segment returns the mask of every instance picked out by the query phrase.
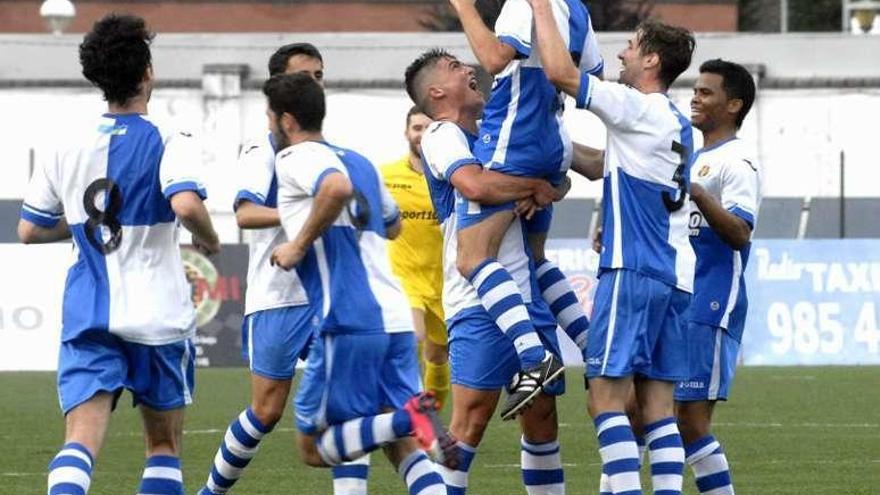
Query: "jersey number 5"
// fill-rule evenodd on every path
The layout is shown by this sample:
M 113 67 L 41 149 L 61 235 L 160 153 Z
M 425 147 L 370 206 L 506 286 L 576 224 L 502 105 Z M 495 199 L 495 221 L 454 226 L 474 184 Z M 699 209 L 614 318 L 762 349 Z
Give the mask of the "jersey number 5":
M 86 238 L 91 245 L 105 255 L 112 253 L 119 247 L 122 239 L 122 227 L 117 217 L 121 211 L 123 199 L 120 188 L 111 180 L 107 178 L 102 178 L 94 181 L 87 188 L 83 197 L 83 204 L 88 217 L 84 226 Z M 103 211 L 99 210 L 95 204 L 97 197 L 103 191 L 106 206 Z M 110 238 L 104 243 L 102 229 L 105 225 L 110 231 Z
M 686 149 L 680 142 L 672 141 L 672 151 L 680 155 L 681 161 L 673 176 L 673 180 L 677 185 L 677 198 L 673 199 L 669 193 L 665 191 L 662 194 L 663 201 L 666 208 L 669 212 L 674 212 L 679 210 L 684 206 L 687 190 L 687 184 L 684 176 L 686 167 Z

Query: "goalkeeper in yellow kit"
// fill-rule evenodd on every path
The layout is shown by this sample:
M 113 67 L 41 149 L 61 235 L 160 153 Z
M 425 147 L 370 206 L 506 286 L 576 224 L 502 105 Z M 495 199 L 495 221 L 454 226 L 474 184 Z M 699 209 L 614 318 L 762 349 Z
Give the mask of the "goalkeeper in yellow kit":
M 413 106 L 407 114 L 405 136 L 409 144 L 409 153 L 399 160 L 380 167 L 385 185 L 400 208 L 402 223 L 402 234 L 391 242 L 389 252 L 393 271 L 402 284 L 411 306 L 416 334 L 419 338 L 424 374 L 425 388 L 435 393 L 439 401 L 444 404 L 449 392 L 450 380 L 447 345 L 448 336 L 445 325 L 441 297 L 443 286 L 442 261 L 442 242 L 439 224 L 430 197 L 426 181 L 423 174 L 420 143 L 422 134 L 432 120 Z

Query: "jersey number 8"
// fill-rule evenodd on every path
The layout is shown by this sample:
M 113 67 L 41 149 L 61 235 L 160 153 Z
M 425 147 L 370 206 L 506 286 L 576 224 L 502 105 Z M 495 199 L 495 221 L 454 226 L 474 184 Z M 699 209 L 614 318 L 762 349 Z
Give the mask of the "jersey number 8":
M 88 218 L 84 226 L 86 238 L 91 245 L 105 255 L 112 253 L 119 247 L 122 239 L 122 227 L 117 217 L 121 211 L 123 202 L 121 190 L 110 178 L 102 178 L 94 181 L 87 188 L 83 197 L 83 205 L 87 214 Z M 98 209 L 95 203 L 100 192 L 104 192 L 105 203 L 106 207 L 103 211 Z M 110 237 L 105 243 L 103 240 L 102 227 L 107 227 L 110 231 Z

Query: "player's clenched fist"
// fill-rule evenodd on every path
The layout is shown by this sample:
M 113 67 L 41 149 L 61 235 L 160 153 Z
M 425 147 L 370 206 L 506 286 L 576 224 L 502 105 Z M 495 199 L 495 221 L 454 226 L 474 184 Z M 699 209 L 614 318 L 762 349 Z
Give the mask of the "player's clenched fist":
M 287 271 L 291 269 L 302 261 L 306 254 L 306 250 L 300 247 L 295 242 L 286 242 L 276 247 L 273 251 L 270 260 L 271 264 Z

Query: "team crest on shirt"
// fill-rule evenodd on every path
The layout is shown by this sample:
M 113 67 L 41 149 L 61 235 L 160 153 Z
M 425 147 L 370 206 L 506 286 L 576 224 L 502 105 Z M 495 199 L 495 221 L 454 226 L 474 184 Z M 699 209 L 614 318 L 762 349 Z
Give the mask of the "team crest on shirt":
M 482 140 L 485 144 L 489 144 L 490 143 L 492 139 L 490 133 L 489 135 L 488 133 L 483 135 Z
M 712 311 L 718 311 L 720 308 L 720 303 L 717 301 L 713 301 L 710 303 L 710 307 Z
M 709 174 L 710 170 L 710 166 L 708 165 L 703 165 L 699 171 L 698 174 L 699 177 L 705 177 Z

